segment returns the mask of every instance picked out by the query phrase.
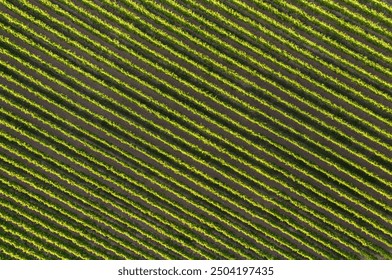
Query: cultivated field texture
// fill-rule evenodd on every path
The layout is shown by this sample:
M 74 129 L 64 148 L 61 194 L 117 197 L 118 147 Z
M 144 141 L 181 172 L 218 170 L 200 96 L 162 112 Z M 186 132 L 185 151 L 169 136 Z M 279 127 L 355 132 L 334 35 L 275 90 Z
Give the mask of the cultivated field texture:
M 0 58 L 0 259 L 392 259 L 392 2 L 385 0 L 245 0 L 191 0 L 133 1 L 50 0 L 14 1 L 0 0 L 1 53 Z

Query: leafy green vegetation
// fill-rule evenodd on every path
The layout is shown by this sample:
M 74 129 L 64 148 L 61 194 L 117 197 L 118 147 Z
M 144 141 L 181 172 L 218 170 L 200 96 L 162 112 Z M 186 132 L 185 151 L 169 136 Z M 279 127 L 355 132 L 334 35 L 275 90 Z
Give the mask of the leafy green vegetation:
M 392 255 L 392 55 L 392 7 L 385 1 L 319 0 L 268 1 L 166 0 L 73 1 L 69 0 L 11 1 L 1 0 L 0 130 L 0 259 L 390 259 Z

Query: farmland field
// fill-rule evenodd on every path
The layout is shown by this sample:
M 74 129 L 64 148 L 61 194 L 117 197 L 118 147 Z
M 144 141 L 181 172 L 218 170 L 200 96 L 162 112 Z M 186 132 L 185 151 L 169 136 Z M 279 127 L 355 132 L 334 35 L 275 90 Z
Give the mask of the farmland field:
M 392 259 L 392 2 L 385 0 L 245 0 L 176 0 L 151 1 L 145 0 L 90 1 L 52 0 L 14 1 L 0 0 L 1 53 L 0 58 L 0 259 Z

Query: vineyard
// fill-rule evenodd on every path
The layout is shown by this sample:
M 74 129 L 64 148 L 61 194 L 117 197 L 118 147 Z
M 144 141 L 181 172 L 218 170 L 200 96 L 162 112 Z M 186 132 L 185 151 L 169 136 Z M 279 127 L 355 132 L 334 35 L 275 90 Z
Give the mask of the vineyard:
M 64 0 L 0 1 L 1 54 L 0 65 L 0 259 L 392 259 L 392 2 L 385 0 L 245 0 L 220 1 L 216 0 L 124 0 L 80 1 Z

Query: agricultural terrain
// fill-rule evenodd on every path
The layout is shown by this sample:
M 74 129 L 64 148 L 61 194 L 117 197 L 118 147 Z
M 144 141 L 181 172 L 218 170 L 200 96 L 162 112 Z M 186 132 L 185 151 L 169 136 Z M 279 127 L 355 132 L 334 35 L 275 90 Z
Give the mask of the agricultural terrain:
M 161 0 L 72 1 L 68 0 L 0 0 L 0 259 L 392 259 L 392 2 L 385 0 L 229 0 Z

